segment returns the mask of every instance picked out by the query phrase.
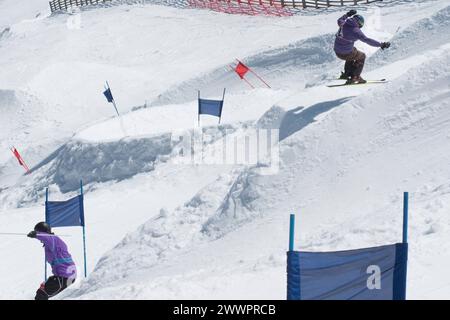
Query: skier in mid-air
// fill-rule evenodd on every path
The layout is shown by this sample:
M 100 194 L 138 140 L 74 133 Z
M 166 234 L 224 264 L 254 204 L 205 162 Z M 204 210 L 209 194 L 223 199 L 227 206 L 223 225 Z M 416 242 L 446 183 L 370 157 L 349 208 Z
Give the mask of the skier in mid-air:
M 347 84 L 357 84 L 366 83 L 367 81 L 362 78 L 361 74 L 364 67 L 366 56 L 364 52 L 360 51 L 354 47 L 354 43 L 359 40 L 364 42 L 374 47 L 378 47 L 384 50 L 390 47 L 390 42 L 379 42 L 365 36 L 361 29 L 364 25 L 364 19 L 361 15 L 357 15 L 357 10 L 351 10 L 340 18 L 338 20 L 339 31 L 336 35 L 334 46 L 334 50 L 338 58 L 346 61 L 344 71 L 341 75 L 340 79 L 347 80 Z
M 76 278 L 76 267 L 68 251 L 67 246 L 60 238 L 52 233 L 50 226 L 44 222 L 40 222 L 35 227 L 27 236 L 31 238 L 35 238 L 42 242 L 45 250 L 45 258 L 52 268 L 53 276 L 49 277 L 46 282 L 41 284 L 40 288 L 36 292 L 35 300 L 46 300 L 58 294 L 74 282 Z

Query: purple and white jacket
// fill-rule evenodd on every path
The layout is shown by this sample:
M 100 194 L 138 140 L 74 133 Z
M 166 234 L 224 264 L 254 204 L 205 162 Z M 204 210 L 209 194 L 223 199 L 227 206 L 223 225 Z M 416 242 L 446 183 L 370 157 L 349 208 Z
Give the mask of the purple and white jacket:
M 338 19 L 338 24 L 340 28 L 336 36 L 334 47 L 334 51 L 339 54 L 343 54 L 343 55 L 351 53 L 354 47 L 354 43 L 359 40 L 368 44 L 375 47 L 381 47 L 381 43 L 366 36 L 364 34 L 361 30 L 356 20 L 352 18 L 347 18 L 349 16 L 345 15 Z
M 68 251 L 67 245 L 58 236 L 50 234 L 38 232 L 36 238 L 43 243 L 45 250 L 45 258 L 47 262 L 51 265 L 53 274 L 56 276 L 75 279 L 77 271 L 75 264 L 71 256 Z

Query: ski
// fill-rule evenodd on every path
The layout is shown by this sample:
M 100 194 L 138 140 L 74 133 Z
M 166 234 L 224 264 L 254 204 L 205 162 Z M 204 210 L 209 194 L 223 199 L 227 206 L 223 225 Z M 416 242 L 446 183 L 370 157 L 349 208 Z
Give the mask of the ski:
M 385 79 L 382 79 L 378 80 L 367 80 L 367 82 L 363 83 L 358 83 L 346 84 L 348 83 L 341 84 L 327 85 L 327 87 L 333 87 L 350 86 L 360 85 L 371 84 L 380 84 L 389 82 Z

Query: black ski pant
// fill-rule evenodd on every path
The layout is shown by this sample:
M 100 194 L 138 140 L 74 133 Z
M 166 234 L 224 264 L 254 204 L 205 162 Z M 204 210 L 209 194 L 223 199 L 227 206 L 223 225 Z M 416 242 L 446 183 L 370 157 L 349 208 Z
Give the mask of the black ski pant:
M 363 70 L 365 62 L 366 56 L 364 52 L 360 51 L 355 48 L 354 47 L 352 52 L 348 54 L 342 54 L 336 53 L 337 57 L 341 59 L 346 61 L 345 66 L 344 73 L 349 77 L 359 77 L 361 74 Z
M 50 298 L 55 296 L 61 292 L 69 286 L 74 281 L 67 278 L 55 276 L 50 276 L 52 277 L 49 277 L 44 286 L 37 290 L 35 298 L 35 300 L 47 300 Z

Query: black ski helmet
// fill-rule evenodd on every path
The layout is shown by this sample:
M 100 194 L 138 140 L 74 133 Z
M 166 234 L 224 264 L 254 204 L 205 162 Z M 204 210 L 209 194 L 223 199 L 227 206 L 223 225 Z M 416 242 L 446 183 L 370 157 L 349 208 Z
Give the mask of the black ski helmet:
M 361 29 L 364 25 L 364 21 L 365 23 L 363 16 L 359 15 L 354 15 L 353 18 L 358 24 Z
M 45 222 L 40 222 L 34 227 L 34 231 L 39 232 L 41 232 L 51 234 L 51 227 Z

